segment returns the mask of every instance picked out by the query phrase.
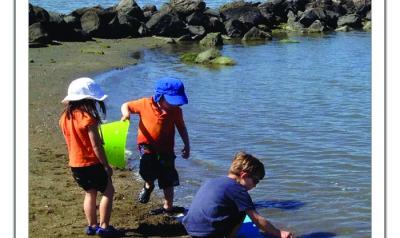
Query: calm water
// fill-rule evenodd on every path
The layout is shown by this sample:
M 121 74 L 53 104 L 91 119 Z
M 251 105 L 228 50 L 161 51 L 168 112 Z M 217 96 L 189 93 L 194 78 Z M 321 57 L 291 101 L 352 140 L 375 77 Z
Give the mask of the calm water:
M 231 57 L 237 61 L 237 66 L 212 69 L 182 64 L 179 60 L 180 53 L 188 49 L 169 48 L 143 51 L 141 63 L 124 69 L 105 72 L 94 76 L 102 85 L 110 96 L 107 102 L 109 110 L 109 122 L 120 118 L 119 106 L 126 100 L 152 95 L 155 79 L 165 75 L 177 77 L 184 81 L 189 99 L 189 104 L 183 107 L 192 147 L 191 158 L 185 161 L 178 155 L 177 164 L 182 184 L 176 191 L 176 204 L 188 206 L 196 191 L 205 179 L 226 174 L 234 151 L 245 150 L 259 157 L 266 166 L 267 176 L 251 193 L 261 213 L 279 226 L 285 226 L 303 237 L 370 237 L 371 233 L 371 87 L 371 33 L 354 32 L 350 33 L 335 33 L 321 37 L 294 37 L 300 44 L 282 44 L 276 41 L 260 45 L 247 46 L 239 44 L 225 45 L 222 50 L 223 54 Z M 137 117 L 133 116 L 128 148 L 131 153 L 131 166 L 137 169 L 137 153 L 134 147 L 137 127 Z M 177 136 L 176 153 L 182 148 L 181 138 Z
M 76 0 L 72 1 L 48 0 L 29 0 L 29 4 L 30 3 L 36 6 L 40 6 L 44 8 L 49 11 L 57 12 L 67 14 L 71 12 L 76 9 L 83 7 L 95 6 L 100 5 L 105 8 L 113 6 L 118 4 L 120 2 L 117 0 Z M 136 3 L 141 7 L 150 4 L 157 6 L 158 9 L 165 3 L 169 2 L 169 0 L 136 0 Z M 205 1 L 207 7 L 213 8 L 217 8 L 227 2 L 231 2 L 228 0 L 213 0 L 209 1 Z

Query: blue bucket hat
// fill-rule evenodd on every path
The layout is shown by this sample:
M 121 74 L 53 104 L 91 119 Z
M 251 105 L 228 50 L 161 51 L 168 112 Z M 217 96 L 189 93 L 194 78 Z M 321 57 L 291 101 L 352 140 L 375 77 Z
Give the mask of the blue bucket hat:
M 188 103 L 188 99 L 185 93 L 184 86 L 184 84 L 180 80 L 173 78 L 169 77 L 165 77 L 160 79 L 156 82 L 154 100 L 158 103 L 163 95 L 165 99 L 169 104 L 174 105 L 183 105 Z

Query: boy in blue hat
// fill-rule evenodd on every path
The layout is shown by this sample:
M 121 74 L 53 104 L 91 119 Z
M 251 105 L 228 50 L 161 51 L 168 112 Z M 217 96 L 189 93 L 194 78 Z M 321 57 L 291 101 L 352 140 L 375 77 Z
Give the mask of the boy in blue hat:
M 122 120 L 130 120 L 130 113 L 139 114 L 139 120 L 137 140 L 137 144 L 140 156 L 140 164 L 139 173 L 145 182 L 138 199 L 140 203 L 147 203 L 155 186 L 154 183 L 158 179 L 158 187 L 164 191 L 164 203 L 162 208 L 152 210 L 150 214 L 158 214 L 165 213 L 180 212 L 183 208 L 173 207 L 174 187 L 179 185 L 179 177 L 175 167 L 175 160 L 176 156 L 174 150 L 175 127 L 176 127 L 182 139 L 184 146 L 181 152 L 184 159 L 188 158 L 190 154 L 190 147 L 188 134 L 183 117 L 181 106 L 188 103 L 183 84 L 180 80 L 174 78 L 166 77 L 156 81 L 155 93 L 154 96 L 126 102 L 121 106 Z

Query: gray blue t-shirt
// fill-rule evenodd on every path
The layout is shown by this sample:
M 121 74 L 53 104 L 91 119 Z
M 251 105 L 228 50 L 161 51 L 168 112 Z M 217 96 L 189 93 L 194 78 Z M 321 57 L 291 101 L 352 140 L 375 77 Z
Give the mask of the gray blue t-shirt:
M 219 177 L 207 181 L 203 184 L 195 196 L 187 214 L 183 219 L 183 223 L 189 235 L 194 236 L 217 236 L 221 237 L 229 233 L 237 223 L 241 217 L 244 217 L 246 210 L 251 210 L 255 209 L 253 202 L 245 187 L 229 177 Z

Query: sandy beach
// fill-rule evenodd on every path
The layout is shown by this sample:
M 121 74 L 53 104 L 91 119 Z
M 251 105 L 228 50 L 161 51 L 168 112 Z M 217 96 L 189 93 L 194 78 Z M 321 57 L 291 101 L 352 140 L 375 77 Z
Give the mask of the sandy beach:
M 98 39 L 86 42 L 64 42 L 60 45 L 52 45 L 45 47 L 29 49 L 29 212 L 29 237 L 87 237 L 84 233 L 86 222 L 82 207 L 83 197 L 83 191 L 77 186 L 70 173 L 65 142 L 58 126 L 58 120 L 63 108 L 61 101 L 66 94 L 69 83 L 76 78 L 111 69 L 123 67 L 138 63 L 133 54 L 143 48 L 161 47 L 166 43 L 159 39 L 151 38 L 120 39 L 116 40 L 104 39 Z M 162 199 L 153 197 L 150 203 L 143 205 L 136 201 L 137 193 L 143 184 L 134 177 L 132 171 L 124 170 L 114 170 L 113 180 L 116 192 L 115 194 L 111 224 L 123 231 L 123 237 L 186 237 L 184 228 L 178 222 L 166 216 L 151 216 L 147 214 L 149 210 L 161 205 Z

